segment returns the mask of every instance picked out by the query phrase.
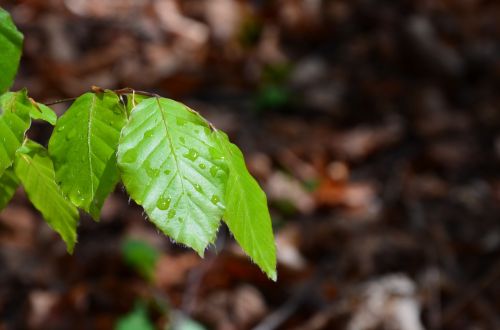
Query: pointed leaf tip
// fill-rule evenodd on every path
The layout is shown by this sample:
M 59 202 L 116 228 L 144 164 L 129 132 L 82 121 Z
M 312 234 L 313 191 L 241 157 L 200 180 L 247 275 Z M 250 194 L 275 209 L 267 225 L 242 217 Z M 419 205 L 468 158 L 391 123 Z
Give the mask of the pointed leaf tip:
M 277 279 L 276 264 L 276 249 L 272 227 L 271 219 L 268 208 L 266 195 L 255 180 L 248 171 L 245 162 L 243 155 L 237 146 L 231 143 L 225 133 L 217 130 L 216 134 L 219 148 L 227 162 L 229 170 L 229 175 L 225 194 L 226 208 L 223 218 L 237 241 L 248 256 L 266 273 L 268 277 L 274 281 Z
M 71 255 L 77 240 L 77 228 L 79 215 L 77 210 L 64 196 L 55 180 L 55 175 L 52 162 L 45 148 L 37 143 L 28 139 L 17 152 L 14 169 L 16 174 L 23 186 L 29 199 L 37 210 L 40 211 L 43 217 L 50 227 L 56 231 L 63 239 L 66 242 L 67 250 Z

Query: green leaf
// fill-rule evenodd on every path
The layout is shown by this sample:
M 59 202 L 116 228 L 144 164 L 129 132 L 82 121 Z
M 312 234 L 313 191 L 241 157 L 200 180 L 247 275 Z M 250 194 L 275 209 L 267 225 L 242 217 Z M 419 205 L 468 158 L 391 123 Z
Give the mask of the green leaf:
M 30 117 L 35 120 L 42 120 L 47 122 L 51 124 L 52 125 L 56 125 L 57 120 L 57 116 L 55 112 L 49 107 L 43 104 L 32 101 L 32 106 L 30 110 Z
M 227 170 L 221 156 L 217 151 L 213 133 L 202 118 L 184 105 L 169 99 L 159 98 L 151 98 L 141 102 L 133 110 L 129 121 L 123 130 L 118 150 L 118 162 L 122 175 L 122 179 L 129 194 L 137 203 L 143 206 L 152 222 L 167 235 L 179 242 L 191 247 L 202 256 L 208 244 L 214 241 L 224 209 L 223 197 L 225 183 L 227 179 Z
M 133 311 L 126 315 L 118 319 L 117 323 L 115 327 L 116 330 L 154 330 L 154 325 L 150 320 L 146 308 L 142 302 L 138 302 Z
M 11 18 L 8 12 L 0 8 L 0 94 L 6 91 L 12 84 L 15 76 L 17 72 L 21 55 L 23 40 L 23 35 L 18 31 Z
M 90 213 L 94 219 L 98 219 L 105 199 L 113 190 L 120 177 L 116 164 L 116 152 L 121 129 L 125 125 L 126 117 L 125 109 L 120 103 L 118 96 L 113 93 L 107 92 L 98 94 L 92 93 L 87 93 L 79 97 L 66 112 L 58 120 L 49 144 L 49 152 L 54 162 L 56 173 L 56 177 L 61 186 L 62 191 L 66 194 L 73 204 Z
M 13 168 L 9 168 L 4 171 L 3 175 L 0 176 L 0 210 L 6 207 L 6 206 L 12 198 L 16 190 L 19 185 L 19 181 L 14 172 Z
M 147 280 L 152 280 L 154 275 L 155 268 L 160 254 L 157 249 L 156 249 L 145 241 L 129 239 L 123 243 L 122 248 L 122 253 L 124 260 L 129 266 L 133 268 L 139 273 Z
M 24 91 L 17 92 L 9 92 L 0 96 L 0 175 L 13 163 L 16 150 L 20 147 L 24 139 L 25 133 L 30 126 L 31 122 L 29 115 L 31 104 Z
M 68 252 L 72 253 L 76 240 L 76 231 L 78 219 L 78 211 L 63 195 L 55 180 L 55 175 L 52 162 L 48 155 L 47 149 L 33 141 L 27 140 L 17 152 L 15 164 L 15 172 L 22 184 L 30 201 L 32 202 L 36 209 L 40 211 L 48 225 L 58 233 L 66 243 Z
M 226 210 L 223 218 L 236 240 L 244 250 L 251 258 L 271 279 L 275 281 L 277 277 L 276 268 L 276 250 L 275 246 L 271 220 L 268 209 L 266 196 L 258 184 L 248 171 L 246 167 L 243 155 L 238 147 L 230 142 L 226 134 L 222 132 L 218 131 L 216 133 L 219 147 L 227 161 L 229 172 L 229 176 L 226 188 L 225 203 L 226 201 Z
M 133 108 L 137 106 L 138 104 L 147 99 L 151 97 L 143 95 L 132 93 L 131 94 L 127 94 L 127 112 L 129 116 Z

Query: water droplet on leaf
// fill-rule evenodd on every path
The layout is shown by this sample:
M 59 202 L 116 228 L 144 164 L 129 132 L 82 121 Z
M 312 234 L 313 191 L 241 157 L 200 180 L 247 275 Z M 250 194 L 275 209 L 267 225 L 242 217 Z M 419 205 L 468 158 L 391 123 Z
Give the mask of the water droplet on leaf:
M 148 167 L 146 169 L 147 174 L 150 178 L 154 178 L 158 177 L 159 173 L 159 169 L 156 169 Z
M 171 219 L 176 215 L 176 211 L 175 209 L 171 209 L 168 213 L 167 216 L 170 220 Z
M 195 161 L 198 157 L 199 155 L 197 151 L 193 149 L 189 149 L 189 152 L 183 155 L 186 158 L 192 161 Z
M 210 174 L 212 177 L 216 177 L 218 171 L 218 167 L 214 165 L 210 168 L 209 172 L 210 170 Z
M 156 205 L 158 209 L 163 210 L 167 210 L 169 207 L 171 202 L 171 198 L 165 196 L 161 196 L 158 201 Z
M 215 205 L 216 204 L 220 201 L 219 197 L 217 195 L 213 195 L 211 198 L 211 202 Z
M 151 129 L 145 132 L 143 137 L 146 139 L 146 138 L 150 138 L 152 135 L 153 137 L 154 131 L 155 130 Z

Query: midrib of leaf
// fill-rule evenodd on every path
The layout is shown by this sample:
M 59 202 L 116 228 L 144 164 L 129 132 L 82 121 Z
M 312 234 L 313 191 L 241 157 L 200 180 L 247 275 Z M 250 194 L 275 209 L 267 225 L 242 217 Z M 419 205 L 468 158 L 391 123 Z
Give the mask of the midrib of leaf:
M 92 119 L 92 114 L 95 108 L 95 100 L 96 98 L 95 93 L 92 97 L 92 103 L 89 112 L 88 120 L 87 137 L 87 152 L 89 167 L 91 190 L 92 193 L 95 194 L 94 185 L 93 179 L 95 175 L 94 175 L 92 163 L 91 141 Z
M 182 193 L 184 195 L 186 195 L 184 184 L 184 178 L 179 174 L 181 173 L 176 153 L 174 148 L 172 139 L 168 128 L 167 123 L 164 112 L 164 110 L 160 103 L 158 98 L 155 98 L 157 104 L 158 104 L 162 118 L 162 122 L 164 126 L 171 150 L 172 155 L 176 164 L 177 172 L 179 175 L 181 183 Z M 188 199 L 188 200 L 191 205 L 190 199 Z M 172 176 L 172 181 L 174 177 L 176 176 Z M 158 144 L 161 145 L 161 142 Z

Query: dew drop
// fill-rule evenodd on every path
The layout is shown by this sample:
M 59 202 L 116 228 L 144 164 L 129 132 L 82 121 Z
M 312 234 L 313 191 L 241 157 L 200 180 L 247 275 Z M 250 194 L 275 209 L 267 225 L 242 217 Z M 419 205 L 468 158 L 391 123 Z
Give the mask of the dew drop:
M 77 204 L 84 202 L 85 199 L 80 190 L 77 190 L 72 194 L 71 199 L 73 201 Z
M 176 210 L 175 209 L 171 209 L 168 213 L 167 215 L 168 219 L 172 219 L 176 214 Z
M 170 207 L 171 199 L 171 198 L 165 196 L 161 196 L 158 201 L 156 205 L 158 209 L 162 210 L 166 210 Z
M 138 154 L 137 150 L 135 149 L 129 149 L 124 155 L 122 159 L 123 162 L 128 163 L 132 163 L 136 161 Z
M 165 176 L 166 175 L 169 175 L 171 172 L 172 171 L 168 169 L 164 171 Z
M 65 128 L 65 126 L 63 125 L 57 128 L 58 133 L 59 132 L 63 131 Z
M 189 149 L 189 152 L 183 155 L 186 158 L 192 161 L 195 161 L 198 157 L 199 155 L 197 151 L 193 149 Z
M 158 177 L 159 173 L 159 169 L 155 169 L 150 167 L 147 167 L 146 170 L 147 174 L 150 178 L 154 178 Z
M 202 189 L 200 185 L 198 184 L 194 184 L 195 191 L 196 189 L 198 192 L 202 192 Z
M 216 177 L 217 176 L 218 168 L 217 166 L 213 165 L 210 169 L 209 171 L 211 176 L 214 177 Z
M 207 166 L 203 163 L 200 163 L 199 166 L 201 169 L 205 169 L 206 167 Z
M 211 202 L 215 205 L 220 201 L 219 197 L 216 195 L 212 195 L 211 200 Z
M 146 131 L 143 136 L 145 139 L 148 138 L 152 137 L 154 133 L 154 131 L 155 130 L 151 129 L 147 131 Z

